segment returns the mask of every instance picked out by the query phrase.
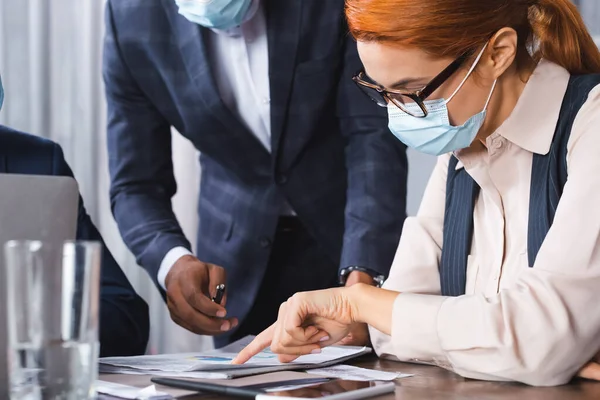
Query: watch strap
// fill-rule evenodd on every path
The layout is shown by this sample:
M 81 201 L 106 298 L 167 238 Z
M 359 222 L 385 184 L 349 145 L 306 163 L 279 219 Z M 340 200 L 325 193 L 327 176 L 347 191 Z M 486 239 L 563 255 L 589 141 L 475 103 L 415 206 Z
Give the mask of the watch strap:
M 375 286 L 380 287 L 382 286 L 385 280 L 385 276 L 378 272 L 368 268 L 360 266 L 348 266 L 340 271 L 339 277 L 339 281 L 340 285 L 344 286 L 345 285 L 349 275 L 353 272 L 356 271 L 365 273 L 371 276 L 374 282 Z

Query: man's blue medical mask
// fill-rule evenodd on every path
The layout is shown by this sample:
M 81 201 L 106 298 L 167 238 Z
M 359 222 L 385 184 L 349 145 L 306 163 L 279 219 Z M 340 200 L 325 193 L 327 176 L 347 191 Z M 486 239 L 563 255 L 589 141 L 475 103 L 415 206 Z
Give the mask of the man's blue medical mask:
M 486 47 L 484 47 L 478 56 L 464 79 L 452 95 L 446 100 L 442 99 L 426 101 L 424 102 L 429 114 L 423 118 L 416 118 L 401 110 L 391 102 L 388 105 L 389 129 L 398 139 L 408 146 L 424 153 L 437 156 L 469 147 L 484 123 L 487 111 L 487 107 L 492 96 L 496 84 L 495 80 L 483 111 L 473 116 L 461 126 L 451 126 L 447 105 L 454 97 L 462 87 L 474 70 L 482 56 Z M 420 107 L 415 103 L 408 103 L 404 105 L 407 111 L 417 114 L 420 112 Z
M 226 30 L 239 26 L 243 23 L 252 2 L 252 0 L 175 0 L 179 8 L 179 13 L 190 21 L 211 29 Z

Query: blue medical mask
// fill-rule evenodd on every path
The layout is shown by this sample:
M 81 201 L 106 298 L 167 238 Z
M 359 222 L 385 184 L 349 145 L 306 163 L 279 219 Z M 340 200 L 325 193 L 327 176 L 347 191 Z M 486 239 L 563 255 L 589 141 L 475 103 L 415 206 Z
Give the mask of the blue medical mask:
M 233 28 L 242 24 L 253 0 L 175 0 L 179 8 L 179 13 L 190 21 L 211 29 L 225 30 Z
M 4 98 L 4 91 L 2 83 L 1 76 L 0 77 L 0 110 L 2 109 Z
M 496 81 L 494 81 L 490 94 L 485 104 L 483 111 L 473 116 L 461 126 L 451 126 L 447 105 L 459 91 L 472 73 L 480 60 L 486 47 L 484 47 L 478 56 L 464 79 L 452 95 L 446 100 L 442 99 L 426 101 L 424 102 L 429 114 L 423 118 L 416 118 L 401 110 L 391 102 L 388 105 L 389 129 L 398 139 L 408 146 L 424 153 L 437 156 L 469 147 L 484 123 L 487 112 L 487 107 L 495 89 Z M 406 103 L 404 108 L 417 115 L 421 110 L 417 103 Z

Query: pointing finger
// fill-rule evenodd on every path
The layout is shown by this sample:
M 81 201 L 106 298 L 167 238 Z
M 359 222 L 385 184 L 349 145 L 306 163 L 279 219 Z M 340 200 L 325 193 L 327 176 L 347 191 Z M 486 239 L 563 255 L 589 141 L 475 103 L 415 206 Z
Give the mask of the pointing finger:
M 272 325 L 257 336 L 249 345 L 244 348 L 231 363 L 236 365 L 243 364 L 249 360 L 255 355 L 259 353 L 265 349 L 265 348 L 269 347 L 272 341 L 275 328 L 275 325 Z

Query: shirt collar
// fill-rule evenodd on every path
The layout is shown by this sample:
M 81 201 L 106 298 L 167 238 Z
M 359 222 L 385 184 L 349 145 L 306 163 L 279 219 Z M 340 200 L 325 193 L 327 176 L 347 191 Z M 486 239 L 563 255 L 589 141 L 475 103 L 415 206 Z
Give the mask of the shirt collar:
M 567 90 L 570 77 L 569 72 L 560 66 L 542 59 L 531 76 L 512 113 L 497 130 L 500 135 L 522 148 L 533 153 L 545 154 L 549 152 L 562 106 L 564 96 Z
M 513 111 L 498 129 L 496 133 L 518 146 L 530 152 L 543 155 L 548 154 L 550 149 L 560 114 L 564 97 L 566 93 L 570 77 L 569 72 L 562 67 L 546 60 L 541 60 L 530 77 Z M 464 164 L 459 160 L 455 169 L 463 168 Z

